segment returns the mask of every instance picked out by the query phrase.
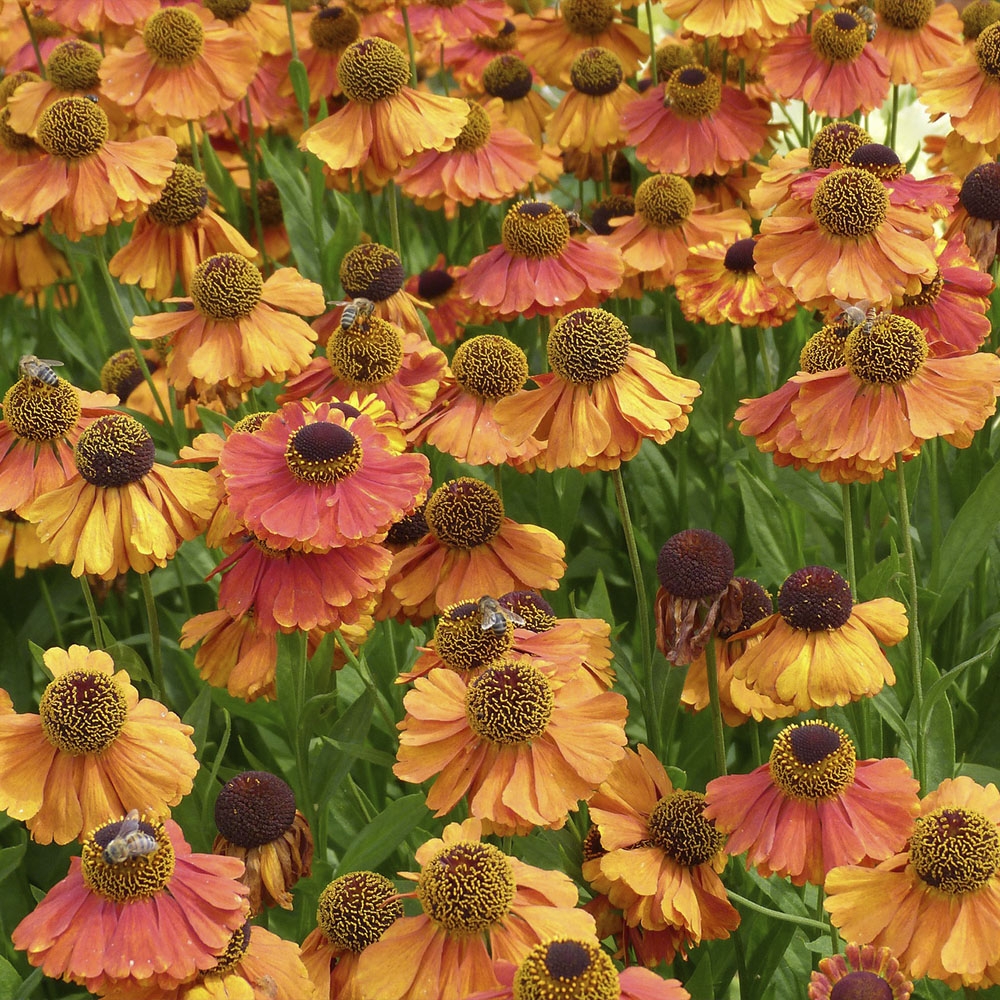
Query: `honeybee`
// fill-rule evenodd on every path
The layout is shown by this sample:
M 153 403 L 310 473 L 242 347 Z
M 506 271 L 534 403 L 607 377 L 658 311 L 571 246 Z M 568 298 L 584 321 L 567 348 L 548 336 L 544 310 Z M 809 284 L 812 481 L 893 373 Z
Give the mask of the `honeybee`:
M 582 229 L 591 234 L 596 236 L 596 232 L 592 226 L 584 220 L 579 212 L 575 210 L 564 210 L 571 234 L 572 233 Z
M 861 300 L 855 305 L 835 298 L 836 304 L 842 309 L 841 318 L 847 321 L 855 328 L 872 322 L 876 316 L 876 311 L 867 300 Z
M 159 845 L 155 837 L 139 829 L 139 811 L 133 808 L 121 822 L 116 836 L 104 847 L 103 858 L 107 864 L 117 864 L 134 858 L 151 854 L 157 850 Z
M 477 605 L 480 616 L 480 623 L 482 631 L 491 631 L 498 635 L 503 634 L 506 630 L 507 621 L 511 623 L 516 627 L 526 626 L 526 620 L 515 612 L 499 604 L 497 600 L 485 594 L 478 600 Z
M 872 41 L 875 37 L 877 32 L 877 23 L 875 11 L 870 7 L 863 3 L 857 6 L 854 12 L 859 19 L 865 23 L 868 41 Z
M 356 322 L 365 320 L 374 313 L 375 303 L 369 299 L 359 297 L 352 300 L 342 300 L 330 303 L 335 306 L 340 305 L 344 307 L 340 320 L 342 330 L 349 330 Z
M 21 356 L 18 367 L 21 377 L 29 377 L 37 379 L 50 386 L 58 385 L 58 377 L 52 369 L 63 366 L 63 362 L 51 359 L 42 359 L 30 354 Z

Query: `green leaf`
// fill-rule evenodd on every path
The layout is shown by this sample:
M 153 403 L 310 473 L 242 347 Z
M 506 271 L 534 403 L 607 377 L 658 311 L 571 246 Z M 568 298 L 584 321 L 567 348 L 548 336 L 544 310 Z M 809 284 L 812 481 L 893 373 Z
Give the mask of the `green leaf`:
M 303 62 L 297 58 L 291 60 L 288 66 L 288 76 L 291 81 L 298 106 L 305 117 L 311 102 L 310 98 L 308 76 L 307 70 Z
M 940 625 L 965 587 L 969 585 L 979 564 L 989 551 L 990 543 L 1000 523 L 1000 504 L 996 501 L 1000 490 L 1000 462 L 985 474 L 972 494 L 959 510 L 934 558 L 928 588 L 938 595 L 925 613 L 923 620 L 932 629 Z
M 117 669 L 124 669 L 128 673 L 130 680 L 152 684 L 152 677 L 146 664 L 135 648 L 124 643 L 118 642 L 106 648 L 106 652 L 111 656 Z M 164 692 L 160 692 L 158 697 L 163 697 Z
M 783 554 L 794 550 L 794 544 L 787 530 L 781 530 L 785 523 L 775 497 L 763 481 L 754 476 L 742 466 L 736 466 L 737 483 L 745 514 L 744 523 L 751 546 L 762 568 L 764 577 L 770 581 L 783 581 L 788 574 L 787 561 Z
M 15 846 L 0 849 L 0 882 L 2 882 L 9 874 L 20 866 L 26 851 L 27 842 L 26 838 L 23 842 Z
M 414 793 L 394 801 L 360 831 L 342 857 L 335 871 L 335 877 L 353 871 L 375 869 L 401 845 L 417 825 L 426 820 L 429 813 L 422 793 Z
M 211 144 L 210 137 L 205 135 L 200 149 L 202 169 L 209 187 L 219 200 L 230 224 L 242 231 L 245 231 L 245 207 L 239 190 L 229 171 L 222 165 Z
M 208 685 L 203 685 L 197 696 L 185 712 L 182 718 L 183 722 L 193 727 L 194 731 L 192 738 L 200 757 L 207 739 L 212 702 L 211 689 Z
M 355 759 L 351 751 L 354 747 L 363 746 L 372 722 L 375 706 L 375 694 L 366 688 L 353 704 L 338 719 L 332 733 L 323 737 L 323 745 L 312 768 L 314 783 L 315 802 L 325 803 L 343 780 L 353 764 Z M 317 787 L 314 779 L 321 779 L 321 784 Z
M 346 755 L 352 760 L 365 760 L 390 769 L 395 762 L 395 755 L 373 749 L 362 743 L 354 743 L 337 740 L 326 736 L 319 736 L 322 742 L 337 749 Z
M 0 955 L 0 1000 L 11 1000 L 16 996 L 18 989 L 22 985 L 21 976 L 13 965 Z
M 37 995 L 38 988 L 43 978 L 43 973 L 41 968 L 35 968 L 23 982 L 17 990 L 11 994 L 12 1000 L 29 1000 Z

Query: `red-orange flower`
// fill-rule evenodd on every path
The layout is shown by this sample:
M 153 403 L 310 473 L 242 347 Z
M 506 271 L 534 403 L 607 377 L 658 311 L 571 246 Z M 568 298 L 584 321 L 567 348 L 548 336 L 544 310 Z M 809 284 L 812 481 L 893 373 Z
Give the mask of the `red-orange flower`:
M 674 173 L 684 176 L 703 174 L 723 174 L 758 155 L 774 132 L 770 124 L 771 111 L 767 104 L 753 100 L 742 91 L 722 84 L 717 76 L 696 65 L 675 69 L 663 84 L 649 88 L 640 98 L 622 111 L 621 120 L 629 144 L 635 147 L 636 158 L 656 173 Z
M 615 291 L 621 283 L 624 269 L 620 252 L 592 241 L 586 242 L 573 236 L 565 211 L 549 202 L 523 201 L 516 204 L 506 213 L 502 226 L 502 243 L 472 260 L 463 283 L 463 294 L 503 319 L 560 313 L 578 306 L 596 305 Z
M 871 46 L 884 55 L 889 65 L 891 83 L 919 85 L 929 71 L 952 65 L 960 56 L 962 48 L 962 23 L 953 4 L 947 2 L 914 4 L 903 0 L 881 0 L 877 3 L 878 27 Z
M 903 761 L 897 758 L 856 761 L 856 748 L 844 731 L 819 719 L 786 727 L 774 742 L 769 762 L 746 775 L 726 775 L 707 783 L 705 816 L 728 837 L 725 850 L 732 855 L 747 852 L 746 867 L 755 866 L 761 875 L 787 877 L 795 884 L 822 884 L 829 870 L 841 864 L 872 866 L 898 852 L 911 834 L 913 818 L 919 813 L 918 784 Z
M 30 964 L 41 967 L 46 975 L 80 983 L 93 992 L 104 992 L 111 986 L 135 990 L 146 984 L 170 988 L 216 964 L 232 934 L 246 922 L 246 887 L 237 881 L 244 867 L 237 859 L 192 853 L 176 822 L 146 814 L 139 816 L 139 833 L 154 840 L 155 850 L 120 862 L 109 859 L 104 850 L 119 833 L 123 820 L 109 820 L 86 836 L 81 857 L 70 858 L 70 871 L 12 932 L 15 947 L 26 952 Z
M 803 100 L 817 115 L 834 118 L 847 117 L 857 111 L 867 113 L 882 105 L 889 91 L 889 67 L 884 56 L 868 42 L 869 27 L 862 18 L 843 9 L 835 9 L 821 14 L 813 21 L 809 33 L 804 20 L 798 22 L 787 36 L 775 42 L 765 57 L 762 67 L 765 82 L 782 98 Z
M 231 511 L 274 548 L 300 547 L 317 550 L 382 540 L 391 524 L 411 512 L 423 500 L 430 482 L 427 459 L 420 454 L 401 455 L 389 448 L 389 443 L 366 413 L 350 417 L 334 405 L 289 402 L 266 420 L 255 434 L 232 434 L 219 455 Z

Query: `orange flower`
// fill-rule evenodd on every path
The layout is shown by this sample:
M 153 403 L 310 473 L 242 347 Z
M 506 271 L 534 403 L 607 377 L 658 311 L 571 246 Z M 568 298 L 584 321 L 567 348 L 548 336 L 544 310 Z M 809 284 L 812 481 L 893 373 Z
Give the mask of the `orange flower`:
M 309 18 L 307 45 L 299 42 L 299 56 L 306 68 L 309 85 L 309 95 L 311 103 L 334 96 L 339 96 L 342 92 L 338 77 L 338 68 L 340 59 L 347 47 L 358 40 L 361 28 L 357 15 L 346 7 L 335 5 L 321 8 Z M 281 93 L 293 94 L 291 79 L 287 75 L 280 83 Z
M 740 90 L 722 84 L 718 77 L 697 66 L 685 66 L 672 71 L 665 83 L 649 88 L 639 99 L 623 110 L 621 120 L 629 144 L 635 147 L 636 158 L 655 172 L 689 176 L 701 174 L 723 174 L 755 157 L 765 146 L 775 130 L 769 125 L 771 114 L 769 105 L 753 100 Z
M 532 377 L 539 389 L 523 390 L 497 403 L 493 411 L 499 427 L 514 443 L 526 442 L 533 438 L 542 444 L 541 452 L 519 463 L 524 469 L 541 468 L 550 471 L 560 468 L 614 469 L 635 456 L 646 438 L 662 445 L 686 427 L 694 399 L 701 393 L 697 382 L 676 376 L 656 358 L 654 352 L 630 341 L 628 328 L 612 314 L 600 309 L 577 309 L 563 316 L 552 328 L 546 346 L 550 372 Z
M 933 279 L 937 269 L 930 240 L 933 221 L 928 212 L 894 204 L 885 186 L 875 175 L 859 167 L 848 166 L 832 171 L 820 181 L 808 203 L 790 197 L 761 222 L 761 235 L 755 247 L 755 268 L 764 277 L 772 276 L 791 290 L 802 303 L 810 307 L 831 305 L 834 299 L 885 304 L 895 295 L 919 293 L 923 282 Z
M 138 803 L 163 816 L 191 790 L 198 765 L 190 736 L 194 731 L 158 702 L 140 697 L 124 669 L 116 671 L 114 661 L 106 652 L 75 645 L 66 650 L 54 647 L 43 653 L 44 664 L 54 678 L 42 694 L 38 714 L 0 713 L 0 807 L 13 817 L 25 821 L 35 842 L 66 844 L 104 822 L 108 816 L 122 815 Z
M 378 941 L 393 923 L 403 915 L 403 909 L 394 884 L 383 875 L 368 871 L 356 871 L 330 881 L 320 894 L 316 913 L 317 927 L 306 936 L 301 949 L 301 957 L 317 992 L 317 1000 L 357 1000 L 361 996 L 355 984 L 359 958 L 366 948 Z
M 469 37 L 447 40 L 441 50 L 440 59 L 460 86 L 468 91 L 479 89 L 483 71 L 488 63 L 499 54 L 512 52 L 517 49 L 518 40 L 516 27 L 510 19 L 506 17 L 496 31 L 476 33 Z
M 765 82 L 782 98 L 803 100 L 815 114 L 833 118 L 847 117 L 857 111 L 867 113 L 882 105 L 889 91 L 889 67 L 885 57 L 868 42 L 869 26 L 858 16 L 842 8 L 824 12 L 812 22 L 811 32 L 807 32 L 806 22 L 800 20 L 785 37 L 775 42 L 765 57 L 762 67 Z
M 794 885 L 822 884 L 829 870 L 839 865 L 862 865 L 868 868 L 898 852 L 907 841 L 920 806 L 917 794 L 919 785 L 904 762 L 897 758 L 856 761 L 856 748 L 843 730 L 818 719 L 786 727 L 774 742 L 769 762 L 746 775 L 727 775 L 708 782 L 704 815 L 727 836 L 726 851 L 733 856 L 747 851 L 746 866 L 754 865 L 761 876 L 789 877 Z
M 409 423 L 417 419 L 429 409 L 446 374 L 447 359 L 443 352 L 422 336 L 410 333 L 375 315 L 369 315 L 344 326 L 343 322 L 336 327 L 327 342 L 324 357 L 316 358 L 299 374 L 290 379 L 278 397 L 279 403 L 308 399 L 318 403 L 357 397 L 375 396 L 387 409 L 390 416 L 400 423 Z
M 319 285 L 303 278 L 294 268 L 279 268 L 265 282 L 258 268 L 240 254 L 224 252 L 212 255 L 195 267 L 190 286 L 190 299 L 177 300 L 183 305 L 195 306 L 164 313 L 136 316 L 131 334 L 142 341 L 169 337 L 168 378 L 179 391 L 192 387 L 197 394 L 218 393 L 228 405 L 238 405 L 247 389 L 270 380 L 279 381 L 300 372 L 310 361 L 316 334 L 300 316 L 318 314 L 324 310 L 324 295 Z
M 759 47 L 759 40 L 783 36 L 787 31 L 787 27 L 813 9 L 812 0 L 729 0 L 721 4 L 714 0 L 665 0 L 662 6 L 666 15 L 681 22 L 687 32 L 707 38 L 718 36 L 727 41 L 738 40 L 745 34 L 758 41 L 754 48 Z
M 98 105 L 81 96 L 56 99 L 41 116 L 37 128 L 37 141 L 46 154 L 34 162 L 9 169 L 0 188 L 0 211 L 18 223 L 35 224 L 47 215 L 56 231 L 75 241 L 83 235 L 103 233 L 108 223 L 114 224 L 136 218 L 142 207 L 156 200 L 173 170 L 176 144 L 166 136 L 151 136 L 127 142 L 109 140 L 108 118 Z
M 443 3 L 438 0 L 419 1 L 408 5 L 408 16 L 411 30 L 416 38 L 422 42 L 444 43 L 477 34 L 494 33 L 501 27 L 508 12 L 507 4 L 502 0 L 463 0 Z
M 182 627 L 179 645 L 186 650 L 201 641 L 201 647 L 195 655 L 194 662 L 202 679 L 214 686 L 227 689 L 230 694 L 250 702 L 260 698 L 272 701 L 276 696 L 275 680 L 277 657 L 277 633 L 259 629 L 255 618 L 250 613 L 234 619 L 226 610 L 203 613 L 187 620 Z
M 430 150 L 418 154 L 409 166 L 402 169 L 396 179 L 403 191 L 417 204 L 431 210 L 444 209 L 446 219 L 453 220 L 457 215 L 459 205 L 471 206 L 481 201 L 498 203 L 525 189 L 541 169 L 542 152 L 526 135 L 506 125 L 502 116 L 501 101 L 494 99 L 483 106 L 468 98 L 469 118 L 451 149 L 442 152 Z
M 941 436 L 956 447 L 969 447 L 974 434 L 996 410 L 996 398 L 1000 391 L 1000 358 L 990 352 L 941 358 L 929 357 L 925 335 L 911 320 L 889 314 L 881 314 L 856 326 L 845 341 L 845 367 L 792 378 L 799 386 L 798 398 L 792 403 L 792 413 L 808 460 L 848 459 L 888 468 L 897 454 L 914 455 L 929 438 Z
M 623 272 L 622 256 L 616 249 L 573 237 L 565 211 L 549 202 L 520 201 L 507 211 L 502 226 L 502 243 L 472 260 L 465 278 L 463 291 L 469 298 L 502 319 L 559 313 L 578 306 L 595 305 L 614 292 L 621 283 Z
M 542 145 L 542 138 L 552 114 L 552 108 L 535 88 L 536 72 L 517 54 L 509 53 L 496 56 L 487 63 L 483 70 L 481 81 L 476 83 L 485 93 L 485 100 L 496 98 L 501 99 L 507 124 L 526 135 L 537 145 Z
M 461 478 L 444 483 L 431 495 L 424 513 L 429 530 L 416 544 L 403 549 L 394 556 L 387 586 L 408 616 L 423 619 L 472 596 L 523 589 L 554 589 L 565 570 L 563 542 L 546 529 L 528 524 L 520 524 L 504 516 L 503 502 L 497 492 L 479 479 Z
M 908 626 L 905 607 L 890 597 L 855 604 L 848 584 L 840 574 L 823 566 L 807 566 L 788 576 L 778 592 L 778 613 L 770 615 L 734 637 L 749 640 L 760 636 L 760 643 L 748 643 L 744 654 L 733 664 L 733 675 L 751 689 L 801 711 L 840 705 L 879 693 L 885 683 L 895 684 L 895 675 L 879 644 L 894 645 L 906 637 Z
M 100 70 L 103 93 L 144 123 L 177 125 L 200 120 L 231 105 L 244 97 L 256 71 L 260 53 L 252 35 L 231 28 L 204 7 L 191 5 L 160 9 L 146 20 L 142 33 L 133 38 L 121 50 L 108 50 Z
M 51 564 L 47 546 L 38 539 L 36 527 L 12 511 L 0 512 L 0 567 L 12 561 L 14 569 L 14 579 L 22 579 L 27 569 L 37 569 Z
M 648 56 L 648 37 L 632 24 L 623 21 L 618 5 L 608 0 L 564 0 L 557 12 L 550 8 L 542 9 L 533 17 L 518 13 L 513 19 L 518 29 L 518 45 L 526 63 L 550 85 L 567 89 L 571 82 L 571 66 L 575 58 L 586 49 L 600 47 L 612 52 L 621 63 L 625 75 L 631 77 L 636 73 L 640 60 Z
M 468 272 L 465 267 L 446 264 L 445 254 L 439 254 L 431 266 L 422 272 L 407 279 L 405 290 L 413 297 L 424 302 L 422 308 L 430 325 L 433 338 L 438 345 L 449 345 L 464 335 L 466 326 L 475 322 L 479 311 L 461 292 L 464 276 Z
M 110 986 L 134 992 L 143 986 L 173 987 L 203 970 L 212 968 L 246 918 L 246 887 L 236 880 L 244 866 L 236 859 L 193 853 L 175 822 L 142 814 L 137 830 L 155 844 L 154 851 L 119 862 L 107 859 L 104 849 L 120 832 L 123 820 L 107 821 L 87 836 L 80 857 L 71 857 L 69 874 L 52 888 L 33 911 L 13 930 L 14 947 L 26 951 L 29 962 L 51 977 L 60 977 L 85 985 L 90 991 L 105 993 Z
M 443 385 L 429 410 L 410 425 L 407 438 L 414 447 L 427 443 L 467 464 L 476 465 L 521 462 L 531 459 L 540 449 L 539 443 L 531 436 L 517 444 L 496 420 L 495 413 L 498 403 L 521 389 L 528 375 L 527 359 L 522 349 L 505 337 L 485 334 L 463 342 L 456 351 L 452 363 L 453 374 Z
M 598 242 L 620 249 L 629 273 L 643 275 L 646 288 L 668 287 L 686 265 L 691 247 L 715 241 L 725 241 L 750 237 L 750 222 L 746 212 L 740 209 L 718 211 L 706 202 L 697 199 L 689 182 L 673 173 L 650 176 L 640 184 L 635 196 L 635 216 L 613 220 L 612 235 L 599 237 Z
M 582 154 L 604 153 L 624 145 L 627 140 L 622 114 L 638 96 L 635 90 L 625 84 L 622 64 L 614 53 L 606 49 L 596 47 L 586 49 L 574 58 L 570 71 L 571 87 L 554 112 L 548 126 L 548 140 L 563 149 Z
M 31 355 L 21 361 L 22 377 L 8 389 L 2 400 L 4 419 L 0 423 L 0 509 L 22 513 L 33 500 L 66 484 L 77 473 L 72 452 L 83 430 L 100 417 L 111 413 L 110 407 L 117 405 L 118 397 L 103 392 L 89 393 L 79 390 L 64 379 L 56 377 L 55 385 L 31 372 Z
M 452 148 L 468 119 L 468 106 L 465 101 L 417 91 L 407 86 L 410 76 L 408 58 L 398 47 L 383 38 L 371 37 L 352 43 L 342 55 L 337 70 L 338 80 L 348 100 L 345 106 L 303 133 L 299 147 L 314 152 L 336 176 L 350 176 L 355 183 L 362 175 L 368 184 L 379 187 L 395 175 L 416 154 L 426 149 L 446 150 Z
M 750 236 L 728 244 L 713 241 L 703 246 L 692 247 L 687 264 L 675 277 L 677 298 L 684 316 L 690 321 L 717 324 L 729 323 L 747 327 L 777 327 L 793 318 L 798 310 L 799 303 L 791 292 L 773 279 L 767 279 L 757 274 L 754 268 L 756 239 Z
M 965 775 L 945 780 L 921 802 L 921 811 L 906 849 L 873 868 L 846 866 L 833 869 L 826 878 L 824 906 L 844 937 L 891 949 L 906 975 L 915 980 L 927 976 L 945 982 L 953 991 L 963 987 L 982 988 L 1000 983 L 1000 794 L 993 784 L 982 787 Z
M 588 804 L 591 820 L 597 825 L 604 854 L 584 863 L 584 876 L 616 906 L 623 910 L 628 924 L 654 930 L 676 929 L 680 948 L 706 940 L 725 939 L 740 923 L 739 915 L 729 902 L 718 874 L 725 865 L 724 838 L 703 815 L 704 796 L 693 791 L 675 790 L 662 765 L 645 746 L 640 745 L 637 752 L 629 751 Z
M 426 456 L 394 452 L 371 418 L 362 412 L 350 417 L 333 405 L 290 402 L 267 418 L 255 434 L 232 434 L 223 448 L 220 458 L 231 512 L 270 546 L 280 549 L 294 547 L 323 551 L 333 547 L 381 541 L 390 525 L 412 511 L 424 498 L 430 481 Z
M 65 256 L 48 241 L 42 229 L 36 226 L 25 226 L 0 216 L 0 295 L 18 295 L 29 305 L 42 305 L 46 302 L 45 289 L 52 289 L 51 300 L 56 307 L 66 307 L 76 300 L 76 286 L 67 287 L 63 283 L 72 273 Z
M 247 924 L 235 931 L 213 967 L 203 971 L 194 979 L 170 989 L 143 984 L 140 991 L 143 1000 L 210 1000 L 214 998 L 233 1000 L 265 1000 L 272 993 L 286 1000 L 316 1000 L 313 988 L 295 942 L 283 939 L 261 926 Z M 109 988 L 102 990 L 103 1000 L 135 1000 L 137 992 L 135 985 L 121 989 L 109 983 Z
M 891 83 L 920 85 L 929 71 L 953 65 L 960 58 L 962 47 L 962 23 L 952 3 L 926 4 L 915 5 L 902 0 L 882 0 L 877 4 L 878 18 L 878 29 L 872 41 L 872 47 L 883 54 L 889 65 Z
M 128 243 L 112 257 L 108 264 L 109 272 L 125 284 L 139 284 L 150 298 L 165 299 L 173 294 L 176 281 L 180 277 L 183 293 L 188 292 L 196 267 L 210 256 L 224 252 L 239 254 L 253 260 L 258 254 L 237 230 L 208 207 L 208 191 L 203 174 L 182 163 L 178 162 L 159 197 L 137 221 Z
M 400 873 L 417 883 L 415 894 L 424 911 L 420 916 L 403 916 L 392 923 L 379 939 L 362 950 L 354 982 L 359 994 L 375 1000 L 412 1000 L 431 995 L 440 1000 L 461 1000 L 477 990 L 498 986 L 490 958 L 519 962 L 535 944 L 558 935 L 593 937 L 594 918 L 577 907 L 578 889 L 565 874 L 537 869 L 501 852 L 498 848 L 481 842 L 482 824 L 475 818 L 447 825 L 441 838 L 425 842 L 415 855 L 421 869 L 420 873 Z
M 918 83 L 918 98 L 933 115 L 949 114 L 953 129 L 970 142 L 982 145 L 995 142 L 1000 136 L 1000 24 L 993 22 L 982 29 L 973 47 L 963 47 L 951 64 L 925 73 Z
M 38 0 L 33 6 L 72 30 L 76 32 L 100 32 L 112 26 L 130 26 L 152 15 L 159 7 L 159 0 Z
M 71 566 L 72 575 L 92 574 L 108 580 L 130 569 L 146 573 L 155 566 L 165 566 L 183 540 L 190 540 L 203 531 L 217 504 L 213 477 L 201 470 L 172 468 L 155 463 L 155 445 L 149 433 L 137 420 L 121 412 L 99 417 L 82 432 L 73 453 L 78 474 L 62 486 L 35 499 L 24 511 L 24 517 L 38 524 L 39 537 L 48 544 L 54 562 Z
M 624 753 L 626 706 L 623 696 L 597 689 L 574 668 L 571 674 L 551 668 L 543 669 L 524 657 L 495 661 L 467 682 L 457 671 L 440 667 L 419 678 L 404 699 L 405 717 L 398 727 L 402 731 L 393 774 L 405 781 L 419 783 L 435 778 L 427 796 L 427 806 L 443 817 L 465 796 L 471 815 L 483 820 L 486 828 L 497 835 L 528 834 L 535 825 L 559 830 L 581 801 L 589 798 Z

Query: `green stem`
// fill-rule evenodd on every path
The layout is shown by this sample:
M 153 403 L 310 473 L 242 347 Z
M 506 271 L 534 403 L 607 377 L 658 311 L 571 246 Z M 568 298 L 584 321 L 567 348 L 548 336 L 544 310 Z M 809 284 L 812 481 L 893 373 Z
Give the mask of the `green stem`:
M 825 934 L 829 931 L 829 926 L 825 923 L 809 918 L 774 910 L 756 903 L 732 891 L 727 889 L 727 896 L 735 904 L 768 917 L 777 921 L 795 924 L 802 927 L 820 931 Z
M 401 246 L 398 207 L 398 191 L 394 180 L 389 180 L 386 189 L 386 196 L 388 204 L 391 240 L 392 247 L 401 258 L 403 257 Z
M 845 541 L 845 552 L 848 581 L 853 599 L 857 600 L 858 595 L 856 570 L 855 553 L 854 523 L 852 497 L 849 483 L 845 483 L 842 487 L 842 505 Z
M 645 0 L 645 9 L 647 20 L 647 27 L 649 39 L 650 53 L 650 73 L 653 86 L 657 86 L 658 80 L 657 60 L 656 47 L 653 29 L 653 17 L 651 0 Z
M 402 19 L 406 34 L 410 68 L 410 86 L 415 89 L 418 87 L 418 80 L 415 53 L 415 47 L 414 40 L 408 17 L 407 7 L 404 2 L 400 7 Z
M 769 393 L 774 390 L 774 377 L 767 354 L 765 330 L 761 327 L 757 327 L 758 346 L 762 368 L 764 375 L 766 392 Z
M 37 578 L 41 594 L 52 622 L 54 636 L 58 646 L 65 648 L 60 623 L 51 594 L 43 574 L 38 574 Z
M 80 579 L 85 601 L 88 611 L 95 640 L 96 648 L 103 649 L 105 646 L 104 634 L 100 618 L 98 614 L 91 589 L 88 580 L 84 574 Z
M 259 173 L 257 158 L 256 138 L 250 101 L 248 94 L 244 99 L 247 121 L 248 138 L 247 161 L 250 184 L 250 205 L 256 234 L 265 271 L 269 273 L 273 266 L 266 254 L 264 239 L 264 229 L 260 214 L 258 189 Z
M 161 636 L 155 600 L 152 589 L 150 577 L 148 572 L 142 572 L 140 578 L 150 636 L 150 652 L 153 682 L 161 699 L 166 698 L 166 692 L 162 658 Z
M 36 59 L 38 70 L 38 74 L 42 80 L 46 80 L 46 71 L 45 64 L 42 58 L 35 31 L 25 5 L 19 3 L 18 5 L 29 35 L 30 42 Z
M 653 679 L 653 654 L 649 604 L 620 466 L 611 472 L 619 514 L 625 538 L 628 556 L 632 572 L 636 596 L 639 627 L 639 655 L 632 658 L 639 661 L 645 692 L 642 702 L 642 708 L 647 731 L 646 736 L 647 742 L 655 755 L 660 756 L 661 748 Z M 636 680 L 640 679 L 638 670 Z
M 886 143 L 891 149 L 895 148 L 897 133 L 897 125 L 899 101 L 899 84 L 892 84 L 892 96 L 891 115 Z
M 388 709 L 386 700 L 371 674 L 366 662 L 358 659 L 338 630 L 333 633 L 347 660 L 357 672 L 365 685 L 372 693 L 379 711 L 390 733 L 396 733 L 396 723 Z
M 923 787 L 925 779 L 925 748 L 923 711 L 922 646 L 919 626 L 917 573 L 910 528 L 909 504 L 905 479 L 903 456 L 899 453 L 896 457 L 896 472 L 899 525 L 902 536 L 903 552 L 908 581 L 909 603 L 909 627 L 914 713 L 916 720 L 916 756 L 914 774 Z
M 709 639 L 705 648 L 706 674 L 708 685 L 715 757 L 716 761 L 716 774 L 721 777 L 727 774 L 725 738 L 721 708 L 717 667 L 717 655 L 714 637 Z
M 669 289 L 664 292 L 664 324 L 666 340 L 665 356 L 667 365 L 673 372 L 677 373 L 677 358 L 674 331 L 672 296 Z

